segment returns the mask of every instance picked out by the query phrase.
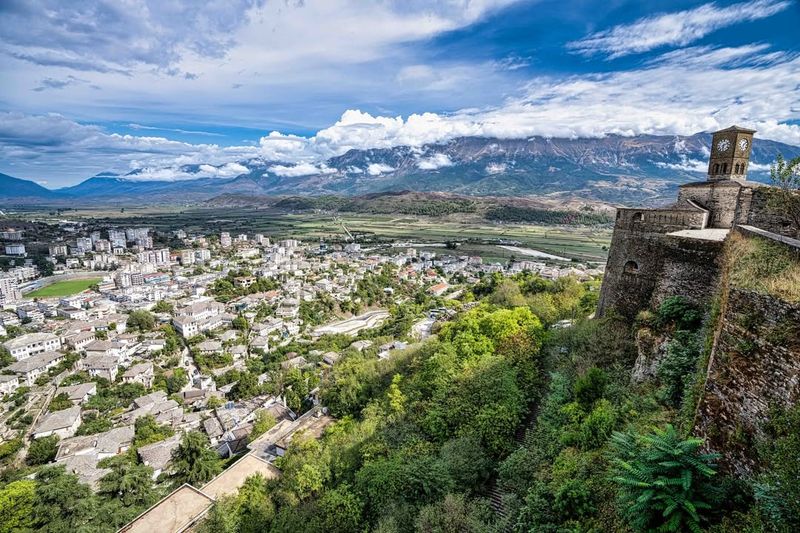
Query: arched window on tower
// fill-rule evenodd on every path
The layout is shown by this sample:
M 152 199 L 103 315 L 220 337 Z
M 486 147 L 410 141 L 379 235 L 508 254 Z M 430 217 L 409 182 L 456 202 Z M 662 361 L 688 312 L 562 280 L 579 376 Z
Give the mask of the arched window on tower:
M 727 163 L 723 163 L 723 166 L 722 173 L 725 174 L 727 173 Z
M 719 163 L 716 163 L 714 166 L 714 174 L 718 174 L 719 173 L 719 169 L 720 167 Z
M 624 265 L 624 273 L 633 274 L 637 274 L 639 271 L 639 266 L 637 262 L 630 260 L 632 261 L 627 261 Z
M 734 173 L 738 175 L 740 170 L 740 165 L 741 164 L 737 163 L 735 165 L 735 171 Z

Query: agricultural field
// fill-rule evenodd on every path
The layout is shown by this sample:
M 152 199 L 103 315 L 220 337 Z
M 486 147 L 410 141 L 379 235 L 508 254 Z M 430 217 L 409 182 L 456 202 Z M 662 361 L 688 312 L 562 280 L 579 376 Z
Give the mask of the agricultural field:
M 25 298 L 38 298 L 61 297 L 68 296 L 79 293 L 87 289 L 92 285 L 101 281 L 101 278 L 92 278 L 90 279 L 82 279 L 58 281 L 50 285 L 41 288 L 26 294 Z
M 606 226 L 560 225 L 542 225 L 494 222 L 464 214 L 436 217 L 374 214 L 309 212 L 293 213 L 271 209 L 243 208 L 182 208 L 155 207 L 118 209 L 108 208 L 70 210 L 57 216 L 47 215 L 42 218 L 78 220 L 104 227 L 111 225 L 142 225 L 163 231 L 181 229 L 190 232 L 215 233 L 221 231 L 236 233 L 262 233 L 273 238 L 292 237 L 310 241 L 344 242 L 348 237 L 344 227 L 352 233 L 363 246 L 387 244 L 393 241 L 406 241 L 419 249 L 425 249 L 425 244 L 460 243 L 456 253 L 463 255 L 481 255 L 485 260 L 505 261 L 515 255 L 499 247 L 500 244 L 512 244 L 578 260 L 602 262 L 606 260 L 612 229 Z

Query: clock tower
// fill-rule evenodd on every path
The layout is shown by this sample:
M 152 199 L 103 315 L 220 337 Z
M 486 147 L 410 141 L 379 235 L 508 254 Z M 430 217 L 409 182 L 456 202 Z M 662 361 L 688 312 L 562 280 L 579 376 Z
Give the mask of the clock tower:
M 709 157 L 708 181 L 732 180 L 745 181 L 753 137 L 755 130 L 743 128 L 734 125 L 730 127 L 713 133 L 710 158 Z

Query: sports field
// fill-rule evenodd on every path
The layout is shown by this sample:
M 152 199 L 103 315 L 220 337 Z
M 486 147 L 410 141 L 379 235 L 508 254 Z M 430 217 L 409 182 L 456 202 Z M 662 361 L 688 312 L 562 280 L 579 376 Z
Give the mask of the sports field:
M 26 294 L 25 298 L 41 298 L 69 296 L 83 291 L 87 289 L 92 285 L 101 281 L 101 278 L 94 278 L 90 279 L 68 280 L 59 281 L 45 287 L 36 290 Z

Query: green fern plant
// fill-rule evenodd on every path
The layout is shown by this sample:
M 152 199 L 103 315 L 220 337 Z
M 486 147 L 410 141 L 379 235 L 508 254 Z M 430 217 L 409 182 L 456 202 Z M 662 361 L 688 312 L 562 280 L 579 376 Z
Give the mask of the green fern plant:
M 710 508 L 707 496 L 711 492 L 707 481 L 715 475 L 715 461 L 719 455 L 699 453 L 703 439 L 682 439 L 678 431 L 670 424 L 663 429 L 656 429 L 650 434 L 623 433 L 615 432 L 612 437 L 612 480 L 617 484 L 622 513 L 634 528 L 645 531 L 675 532 L 684 531 L 701 532 L 702 512 Z

